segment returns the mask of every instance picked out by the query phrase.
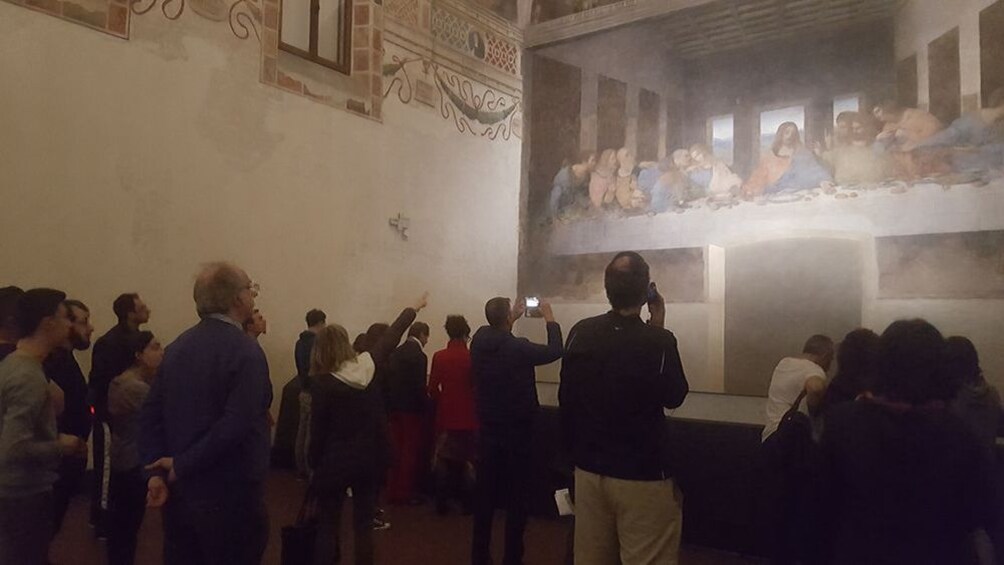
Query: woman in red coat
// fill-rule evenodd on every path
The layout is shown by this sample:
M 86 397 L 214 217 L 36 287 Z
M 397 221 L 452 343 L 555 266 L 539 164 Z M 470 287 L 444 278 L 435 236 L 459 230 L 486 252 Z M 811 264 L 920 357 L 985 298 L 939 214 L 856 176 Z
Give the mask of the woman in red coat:
M 436 402 L 436 431 L 437 435 L 435 463 L 437 480 L 436 507 L 438 513 L 444 514 L 449 511 L 448 502 L 451 495 L 461 502 L 465 513 L 469 513 L 471 506 L 471 472 L 475 452 L 477 424 L 474 402 L 470 353 L 467 346 L 471 331 L 469 324 L 463 316 L 447 316 L 445 328 L 450 340 L 446 349 L 434 353 L 429 384 L 429 394 Z

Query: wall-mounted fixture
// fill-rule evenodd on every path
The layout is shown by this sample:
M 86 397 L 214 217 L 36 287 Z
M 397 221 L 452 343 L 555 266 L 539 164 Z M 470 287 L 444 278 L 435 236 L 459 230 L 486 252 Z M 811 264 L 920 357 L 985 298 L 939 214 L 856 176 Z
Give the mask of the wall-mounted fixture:
M 403 240 L 408 240 L 408 232 L 410 225 L 410 219 L 400 213 L 395 217 L 389 218 L 389 225 L 395 229 L 400 235 Z

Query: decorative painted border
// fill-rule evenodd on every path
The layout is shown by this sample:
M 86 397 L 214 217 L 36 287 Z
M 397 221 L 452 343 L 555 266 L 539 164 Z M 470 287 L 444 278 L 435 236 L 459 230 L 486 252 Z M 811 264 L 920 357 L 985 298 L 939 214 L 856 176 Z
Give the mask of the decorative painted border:
M 472 7 L 459 5 L 454 3 L 429 0 L 384 0 L 388 18 L 428 36 L 470 59 L 483 63 L 511 77 L 521 78 L 521 41 L 518 30 L 511 24 L 488 14 L 482 10 L 472 11 Z
M 262 18 L 262 12 L 257 0 L 233 0 L 228 4 L 209 4 L 202 0 L 120 0 L 130 2 L 131 12 L 136 15 L 144 15 L 151 12 L 159 5 L 161 14 L 166 18 L 173 21 L 179 19 L 188 7 L 199 16 L 212 21 L 227 21 L 234 36 L 240 39 L 247 39 L 253 35 L 260 41 L 259 29 Z
M 107 0 L 107 12 L 84 10 L 73 0 L 5 0 L 11 3 L 66 19 L 128 39 L 131 17 L 157 12 L 170 21 L 179 20 L 188 9 L 204 19 L 228 23 L 232 34 L 243 41 L 254 37 L 260 44 L 260 80 L 265 84 L 378 121 L 382 119 L 383 101 L 394 92 L 401 103 L 410 104 L 418 91 L 423 102 L 437 108 L 442 118 L 453 123 L 459 132 L 494 140 L 521 139 L 522 115 L 519 29 L 491 14 L 453 0 L 439 0 L 444 6 L 434 5 L 431 0 L 388 0 L 388 13 L 394 15 L 394 44 L 408 54 L 391 56 L 391 63 L 385 64 L 383 4 L 381 0 L 353 0 L 351 72 L 323 85 L 331 94 L 318 95 L 310 90 L 314 80 L 320 86 L 317 74 L 283 68 L 292 60 L 279 60 L 279 17 L 282 0 L 226 0 L 222 3 L 208 0 Z M 460 56 L 460 60 L 436 52 L 436 45 L 444 41 Z M 413 80 L 408 68 L 420 63 L 428 81 Z
M 51 15 L 64 20 L 75 23 L 125 39 L 129 39 L 130 19 L 129 0 L 103 0 L 103 10 L 94 10 L 89 6 L 85 6 L 73 0 L 6 0 L 7 2 L 36 11 Z
M 416 101 L 436 106 L 442 118 L 453 123 L 459 132 L 492 140 L 509 141 L 512 137 L 522 139 L 522 102 L 519 98 L 500 92 L 489 86 L 479 84 L 420 55 L 391 55 L 390 61 L 383 64 L 383 74 L 388 82 L 384 97 L 395 95 L 402 104 L 409 104 Z M 435 88 L 434 102 L 428 91 L 432 89 L 432 84 Z

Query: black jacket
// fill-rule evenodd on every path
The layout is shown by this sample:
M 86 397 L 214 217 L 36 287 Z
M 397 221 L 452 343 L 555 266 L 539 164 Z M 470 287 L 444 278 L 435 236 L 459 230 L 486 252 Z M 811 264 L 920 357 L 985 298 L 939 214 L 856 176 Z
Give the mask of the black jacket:
M 487 326 L 480 327 L 471 341 L 471 357 L 478 417 L 483 427 L 488 428 L 518 423 L 526 423 L 533 418 L 539 408 L 536 388 L 535 367 L 555 362 L 562 357 L 562 337 L 560 325 L 554 322 L 547 324 L 548 344 L 534 344 L 525 338 L 517 338 L 511 332 Z
M 322 496 L 342 492 L 355 481 L 380 481 L 389 463 L 390 445 L 380 374 L 393 350 L 416 316 L 416 311 L 409 308 L 403 311 L 378 342 L 362 355 L 370 355 L 374 364 L 373 377 L 364 389 L 353 388 L 330 374 L 313 375 L 309 377 L 311 398 L 311 434 L 308 457 L 314 472 L 314 486 Z
M 818 509 L 829 544 L 830 562 L 835 565 L 882 564 L 936 565 L 966 563 L 972 532 L 979 528 L 991 529 L 996 511 L 993 462 L 966 425 L 947 410 L 933 407 L 905 409 L 878 401 L 862 400 L 838 405 L 827 414 L 821 440 L 823 481 L 823 496 Z
M 70 434 L 85 439 L 89 436 L 92 424 L 92 418 L 88 401 L 88 385 L 72 351 L 64 348 L 56 348 L 46 359 L 43 367 L 46 377 L 60 387 L 64 393 L 65 405 L 64 411 L 57 419 L 57 428 L 60 433 Z
M 317 335 L 313 332 L 308 330 L 301 333 L 295 345 L 294 354 L 297 373 L 297 377 L 306 377 L 310 371 L 310 359 L 313 345 Z M 301 379 L 301 386 L 305 383 L 306 379 Z
M 663 409 L 680 407 L 689 389 L 678 351 L 676 339 L 672 332 L 646 324 L 637 316 L 627 317 L 611 312 L 604 315 L 580 321 L 570 332 L 562 368 L 559 396 L 564 439 L 576 467 L 597 474 L 627 480 L 659 480 L 672 475 L 672 459 L 667 447 L 667 425 Z
M 92 355 L 92 365 L 88 384 L 90 389 L 91 401 L 95 409 L 96 420 L 107 421 L 109 417 L 107 410 L 107 399 L 108 391 L 111 381 L 131 366 L 135 361 L 135 357 L 129 348 L 129 338 L 135 332 L 125 324 L 117 324 L 95 342 Z
M 267 416 L 273 393 L 266 356 L 258 343 L 233 324 L 213 317 L 206 317 L 182 334 L 165 349 L 163 361 L 139 414 L 140 452 L 144 462 L 152 462 L 162 457 L 173 457 L 178 483 L 190 500 L 212 500 L 233 489 L 256 488 L 264 482 L 269 468 L 270 432 Z
M 428 359 L 420 344 L 412 339 L 408 339 L 392 353 L 389 360 L 388 383 L 388 412 L 420 413 L 424 412 L 427 402 L 427 375 Z

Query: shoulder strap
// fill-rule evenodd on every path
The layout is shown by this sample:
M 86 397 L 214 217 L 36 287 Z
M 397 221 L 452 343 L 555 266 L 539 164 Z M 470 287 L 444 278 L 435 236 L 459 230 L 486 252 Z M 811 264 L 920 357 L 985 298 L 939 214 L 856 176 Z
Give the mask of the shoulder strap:
M 798 411 L 801 403 L 807 394 L 807 391 L 804 387 L 789 410 L 785 413 L 784 418 L 786 418 L 791 415 Z

